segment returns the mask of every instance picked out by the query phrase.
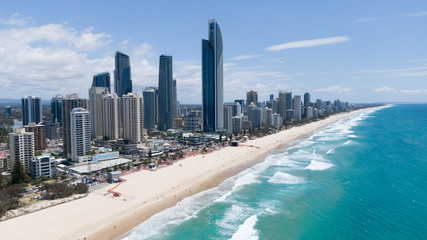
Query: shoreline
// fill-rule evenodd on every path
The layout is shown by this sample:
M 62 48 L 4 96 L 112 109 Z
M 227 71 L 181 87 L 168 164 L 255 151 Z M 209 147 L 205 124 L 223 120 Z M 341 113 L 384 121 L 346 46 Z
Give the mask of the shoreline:
M 0 231 L 6 239 L 88 239 L 119 239 L 125 237 L 135 227 L 155 214 L 174 206 L 182 199 L 218 186 L 225 180 L 265 160 L 266 157 L 296 140 L 304 138 L 318 130 L 338 120 L 373 108 L 368 108 L 346 113 L 340 113 L 321 120 L 282 131 L 274 134 L 248 141 L 245 146 L 224 148 L 205 155 L 199 155 L 180 160 L 179 163 L 155 172 L 142 171 L 122 177 L 128 181 L 115 189 L 123 195 L 117 199 L 106 192 L 112 185 L 90 193 L 88 197 L 70 202 L 5 221 L 0 223 Z M 46 226 L 56 226 L 51 228 Z

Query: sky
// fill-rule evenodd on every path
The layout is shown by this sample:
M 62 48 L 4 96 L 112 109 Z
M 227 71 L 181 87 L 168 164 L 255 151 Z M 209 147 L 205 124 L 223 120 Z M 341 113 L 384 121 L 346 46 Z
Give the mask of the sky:
M 392 0 L 380 1 L 247 1 L 125 1 L 22 1 L 3 1 L 0 11 L 0 98 L 18 99 L 26 95 L 38 96 L 47 101 L 58 93 L 64 95 L 74 93 L 87 98 L 93 75 L 106 71 L 110 72 L 113 85 L 114 55 L 117 50 L 130 55 L 133 91 L 141 92 L 146 86 L 158 86 L 158 73 L 159 55 L 172 54 L 174 77 L 177 81 L 178 101 L 184 104 L 201 103 L 201 39 L 208 39 L 208 20 L 215 18 L 220 26 L 223 38 L 224 74 L 224 102 L 246 98 L 246 91 L 258 90 L 260 101 L 266 101 L 271 93 L 277 96 L 279 91 L 292 91 L 295 96 L 310 92 L 313 100 L 317 99 L 356 102 L 427 102 L 427 1 L 396 1 Z

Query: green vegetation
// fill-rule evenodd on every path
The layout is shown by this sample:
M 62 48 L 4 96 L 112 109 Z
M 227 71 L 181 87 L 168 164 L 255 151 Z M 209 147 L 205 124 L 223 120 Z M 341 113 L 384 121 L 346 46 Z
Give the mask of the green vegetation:
M 46 192 L 43 195 L 43 199 L 52 200 L 66 197 L 70 196 L 75 193 L 81 194 L 86 193 L 88 192 L 88 188 L 86 184 L 82 183 L 78 183 L 75 187 L 66 185 L 68 184 L 62 183 L 52 183 L 54 184 L 45 183 L 43 186 L 42 190 Z
M 32 180 L 31 179 L 27 173 L 23 171 L 23 167 L 21 162 L 18 160 L 16 160 L 14 166 L 12 170 L 11 178 L 11 182 L 12 186 L 14 184 L 28 183 Z
M 18 208 L 20 205 L 19 198 L 21 197 L 23 190 L 24 190 L 22 186 L 18 184 L 10 186 L 8 188 L 0 190 L 0 218 L 4 213 L 9 210 Z

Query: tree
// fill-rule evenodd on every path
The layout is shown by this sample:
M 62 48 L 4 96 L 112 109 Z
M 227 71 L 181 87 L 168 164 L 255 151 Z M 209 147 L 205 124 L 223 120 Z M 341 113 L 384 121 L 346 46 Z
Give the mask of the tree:
M 23 167 L 21 162 L 17 159 L 15 162 L 12 172 L 11 177 L 11 184 L 19 184 L 25 182 L 27 183 L 31 181 L 31 179 L 28 175 L 28 174 L 23 171 Z
M 80 194 L 87 193 L 88 191 L 88 186 L 86 184 L 82 183 L 78 183 L 74 188 L 74 192 L 78 194 Z
M 6 187 L 8 184 L 8 182 L 5 176 L 0 173 L 0 190 L 6 188 Z
M 45 181 L 49 179 L 46 175 L 41 175 L 40 178 L 41 181 Z
M 144 159 L 143 162 L 144 165 L 147 166 L 148 166 L 151 161 L 152 160 Z

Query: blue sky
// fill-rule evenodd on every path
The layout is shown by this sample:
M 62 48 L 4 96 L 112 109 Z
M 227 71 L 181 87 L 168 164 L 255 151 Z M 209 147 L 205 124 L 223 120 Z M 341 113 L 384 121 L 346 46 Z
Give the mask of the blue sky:
M 208 19 L 216 18 L 222 31 L 224 46 L 224 101 L 244 98 L 247 91 L 258 90 L 260 100 L 267 100 L 269 93 L 277 94 L 279 90 L 292 91 L 296 96 L 310 91 L 313 99 L 320 98 L 326 100 L 339 99 L 352 102 L 406 101 L 415 102 L 427 102 L 427 1 L 415 1 L 153 1 L 66 1 L 10 1 L 2 3 L 0 11 L 0 92 L 0 98 L 19 98 L 26 95 L 40 96 L 48 100 L 58 92 L 63 95 L 75 92 L 86 98 L 94 74 L 109 71 L 113 79 L 114 51 L 122 51 L 130 56 L 134 91 L 141 91 L 144 86 L 157 86 L 159 56 L 164 53 L 171 54 L 174 60 L 174 76 L 177 80 L 178 100 L 182 103 L 201 103 L 201 38 L 207 38 Z

